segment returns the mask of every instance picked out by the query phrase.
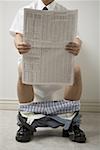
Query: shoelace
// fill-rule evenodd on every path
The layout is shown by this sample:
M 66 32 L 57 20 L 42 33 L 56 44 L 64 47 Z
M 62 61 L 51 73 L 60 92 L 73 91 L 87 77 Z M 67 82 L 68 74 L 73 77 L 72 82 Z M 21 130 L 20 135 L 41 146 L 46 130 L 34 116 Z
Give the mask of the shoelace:
M 22 126 L 21 126 L 19 130 L 19 131 L 23 132 L 24 131 L 29 131 L 26 127 Z
M 80 134 L 84 132 L 77 126 L 73 126 L 72 129 L 76 134 L 80 135 Z

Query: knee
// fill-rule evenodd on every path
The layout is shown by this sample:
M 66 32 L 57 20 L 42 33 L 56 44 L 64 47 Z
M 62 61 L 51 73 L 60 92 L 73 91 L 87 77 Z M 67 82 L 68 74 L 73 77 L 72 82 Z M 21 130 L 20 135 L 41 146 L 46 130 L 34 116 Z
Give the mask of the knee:
M 75 65 L 74 70 L 74 72 L 78 77 L 81 73 L 80 65 Z
M 18 67 L 18 79 L 21 83 L 22 81 L 22 64 L 20 63 Z
M 74 70 L 74 82 L 77 82 L 81 80 L 81 70 L 79 65 L 75 65 Z

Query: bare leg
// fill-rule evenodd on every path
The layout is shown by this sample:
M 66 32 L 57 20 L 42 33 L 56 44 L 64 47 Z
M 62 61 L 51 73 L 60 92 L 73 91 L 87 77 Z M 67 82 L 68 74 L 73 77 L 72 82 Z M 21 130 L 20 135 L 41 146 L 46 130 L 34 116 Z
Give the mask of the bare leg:
M 28 103 L 33 101 L 34 97 L 34 93 L 32 85 L 27 85 L 22 83 L 22 65 L 20 62 L 18 69 L 19 79 L 18 77 L 17 90 L 18 98 L 20 103 Z
M 78 65 L 76 65 L 74 69 L 74 82 L 72 86 L 66 86 L 65 88 L 64 95 L 64 99 L 73 100 L 79 100 L 81 96 L 82 90 L 82 84 L 81 75 L 80 66 Z

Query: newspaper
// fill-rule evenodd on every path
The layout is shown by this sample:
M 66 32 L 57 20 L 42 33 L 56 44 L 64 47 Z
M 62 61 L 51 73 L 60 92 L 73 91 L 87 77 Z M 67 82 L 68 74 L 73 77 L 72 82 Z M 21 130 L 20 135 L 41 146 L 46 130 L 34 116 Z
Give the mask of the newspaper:
M 28 84 L 67 84 L 71 85 L 73 82 L 73 73 L 74 57 L 73 55 L 68 53 L 65 49 L 65 45 L 69 44 L 68 43 L 68 42 L 73 41 L 77 33 L 77 19 L 78 11 L 76 10 L 68 10 L 64 12 L 54 11 L 45 11 L 29 9 L 25 9 L 24 12 L 24 40 L 30 43 L 32 48 L 31 49 L 28 53 L 23 55 L 23 78 L 22 76 L 23 83 Z

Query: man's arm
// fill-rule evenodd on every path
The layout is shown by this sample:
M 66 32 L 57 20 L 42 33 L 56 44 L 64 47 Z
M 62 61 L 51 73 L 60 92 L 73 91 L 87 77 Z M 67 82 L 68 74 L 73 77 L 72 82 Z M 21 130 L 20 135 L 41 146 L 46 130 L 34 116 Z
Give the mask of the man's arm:
M 77 36 L 73 41 L 74 42 L 70 42 L 66 45 L 65 50 L 66 50 L 70 53 L 71 53 L 76 56 L 77 55 L 79 54 L 82 42 Z
M 15 46 L 18 50 L 19 53 L 22 54 L 29 52 L 30 48 L 31 50 L 31 45 L 29 43 L 23 42 L 23 35 L 19 33 L 16 33 L 14 43 L 15 41 Z

